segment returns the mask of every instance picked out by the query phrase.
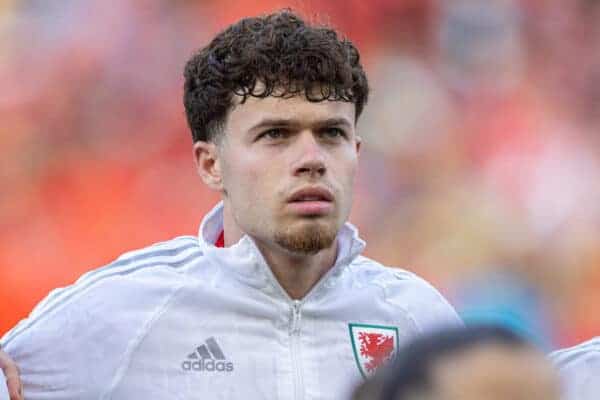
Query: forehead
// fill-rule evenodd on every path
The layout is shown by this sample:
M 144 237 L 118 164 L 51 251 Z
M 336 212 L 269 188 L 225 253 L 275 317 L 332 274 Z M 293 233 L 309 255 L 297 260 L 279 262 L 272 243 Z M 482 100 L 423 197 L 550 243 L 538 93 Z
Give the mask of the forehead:
M 252 127 L 264 120 L 287 120 L 309 125 L 332 119 L 344 120 L 349 126 L 353 127 L 355 122 L 355 105 L 349 102 L 324 100 L 319 102 L 310 102 L 303 94 L 287 98 L 270 96 L 263 98 L 249 97 L 242 104 L 240 96 L 234 96 L 234 105 L 227 118 L 227 128 L 242 129 Z
M 496 345 L 492 344 L 479 346 L 465 351 L 460 354 L 449 355 L 434 368 L 434 374 L 441 390 L 445 392 L 461 394 L 463 399 L 477 398 L 476 395 L 493 392 L 500 397 L 488 396 L 489 400 L 499 398 L 524 399 L 534 398 L 555 399 L 556 391 L 556 377 L 547 360 L 535 350 L 526 348 L 512 348 L 505 345 Z M 509 395 L 505 398 L 499 394 Z M 464 397 L 468 394 L 474 397 Z

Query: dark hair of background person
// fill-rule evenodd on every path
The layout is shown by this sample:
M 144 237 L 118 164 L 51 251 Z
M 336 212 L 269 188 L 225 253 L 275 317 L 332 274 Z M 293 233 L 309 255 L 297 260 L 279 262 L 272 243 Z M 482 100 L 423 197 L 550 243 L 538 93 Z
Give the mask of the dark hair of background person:
M 354 400 L 388 400 L 409 399 L 414 393 L 426 393 L 432 389 L 433 382 L 432 371 L 437 361 L 450 354 L 458 353 L 483 344 L 498 344 L 513 347 L 521 347 L 532 346 L 528 341 L 512 331 L 503 327 L 482 325 L 451 329 L 440 331 L 415 339 L 399 349 L 396 357 L 390 365 L 356 390 L 353 397 Z
M 369 88 L 366 75 L 360 62 L 359 52 L 349 40 L 339 37 L 335 31 L 327 27 L 310 26 L 291 10 L 283 10 L 266 16 L 242 19 L 217 35 L 210 44 L 194 54 L 185 66 L 184 101 L 187 119 L 192 133 L 193 141 L 213 141 L 222 130 L 228 111 L 232 108 L 233 94 L 241 96 L 243 103 L 250 96 L 260 98 L 271 96 L 287 98 L 303 93 L 309 101 L 317 102 L 326 100 L 351 102 L 355 104 L 356 120 L 360 115 L 368 97 Z

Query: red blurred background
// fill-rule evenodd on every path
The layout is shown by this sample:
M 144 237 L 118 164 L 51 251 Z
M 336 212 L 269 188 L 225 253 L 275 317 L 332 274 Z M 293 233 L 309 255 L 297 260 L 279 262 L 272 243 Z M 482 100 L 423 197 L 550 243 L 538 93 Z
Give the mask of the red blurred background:
M 388 264 L 411 269 L 439 286 L 465 316 L 493 315 L 525 330 L 549 348 L 573 344 L 600 332 L 600 275 L 600 145 L 600 2 L 591 0 L 458 0 L 450 2 L 430 0 L 263 1 L 67 0 L 61 2 L 0 0 L 0 184 L 0 334 L 10 328 L 53 288 L 68 285 L 84 272 L 107 263 L 123 252 L 180 235 L 195 235 L 202 216 L 219 198 L 204 187 L 194 171 L 190 134 L 186 126 L 182 102 L 182 68 L 188 57 L 226 25 L 242 17 L 290 6 L 310 19 L 334 25 L 359 46 L 373 88 L 372 97 L 358 128 L 365 140 L 352 219 L 368 242 L 367 255 Z

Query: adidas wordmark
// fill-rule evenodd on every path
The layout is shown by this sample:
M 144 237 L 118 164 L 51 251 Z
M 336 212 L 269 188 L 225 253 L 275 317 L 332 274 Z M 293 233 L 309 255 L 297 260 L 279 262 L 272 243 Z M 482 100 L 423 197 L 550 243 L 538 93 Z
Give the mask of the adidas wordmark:
M 226 360 L 226 358 L 224 354 L 214 338 L 211 337 L 205 341 L 205 344 L 198 346 L 194 352 L 188 355 L 187 360 L 182 362 L 182 369 L 185 371 L 232 372 L 234 368 L 233 363 Z

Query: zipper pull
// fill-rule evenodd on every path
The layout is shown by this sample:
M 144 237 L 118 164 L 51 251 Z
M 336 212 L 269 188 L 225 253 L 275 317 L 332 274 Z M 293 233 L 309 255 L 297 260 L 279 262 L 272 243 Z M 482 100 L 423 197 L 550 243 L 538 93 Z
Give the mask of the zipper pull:
M 294 300 L 292 306 L 292 314 L 290 326 L 290 335 L 297 334 L 299 334 L 300 330 L 301 312 L 301 302 L 298 300 Z

